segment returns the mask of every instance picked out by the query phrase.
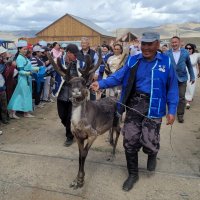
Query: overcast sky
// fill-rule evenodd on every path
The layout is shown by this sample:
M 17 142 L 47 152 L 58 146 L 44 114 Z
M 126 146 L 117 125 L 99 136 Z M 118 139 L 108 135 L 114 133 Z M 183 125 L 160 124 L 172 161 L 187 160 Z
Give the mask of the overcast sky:
M 53 22 L 67 13 L 87 19 L 89 19 L 108 31 L 118 28 L 136 28 L 141 27 L 156 26 L 168 23 L 179 23 L 195 21 L 196 22 L 200 22 L 200 1 L 198 0 L 142 0 L 97 0 L 99 1 L 91 0 L 0 0 L 0 30 L 41 30 Z

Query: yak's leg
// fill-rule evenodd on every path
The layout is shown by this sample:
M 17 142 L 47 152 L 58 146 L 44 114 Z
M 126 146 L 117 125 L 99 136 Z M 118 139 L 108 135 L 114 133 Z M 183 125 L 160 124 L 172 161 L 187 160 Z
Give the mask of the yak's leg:
M 109 131 L 109 141 L 112 146 L 113 144 L 113 148 L 115 144 L 116 142 L 116 138 L 118 140 L 119 135 L 116 135 L 115 143 L 114 142 L 114 133 L 113 135 L 114 131 L 114 130 L 118 130 L 120 117 L 119 117 L 117 113 L 114 114 L 113 122 L 112 126 Z
M 87 143 L 84 148 L 83 151 L 80 151 L 79 162 L 79 167 L 78 178 L 82 179 L 84 183 L 85 170 L 84 172 L 84 169 L 85 161 L 88 154 L 88 152 L 93 143 L 97 136 L 95 135 L 96 136 L 91 136 L 86 140 L 88 140 Z
M 109 130 L 109 132 L 107 138 L 106 137 L 105 141 L 108 142 L 112 145 L 113 145 L 113 131 L 111 127 Z
M 84 167 L 85 161 L 88 154 L 88 152 L 90 148 L 97 136 L 95 134 L 94 136 L 90 136 L 87 143 L 84 148 L 84 140 L 82 141 L 79 140 L 78 144 L 79 146 L 79 169 L 77 177 L 72 183 L 70 186 L 71 187 L 73 187 L 75 189 L 82 187 L 84 183 L 84 175 L 85 177 Z
M 115 156 L 116 150 L 116 148 L 118 141 L 120 133 L 120 128 L 116 128 L 115 133 L 116 131 L 115 143 L 114 141 L 113 150 L 113 156 Z
M 112 145 L 114 145 L 113 134 L 113 128 L 114 127 L 110 128 L 109 133 L 109 143 Z
M 115 158 L 116 148 L 118 141 L 118 140 L 120 133 L 120 128 L 116 127 L 118 128 L 114 128 L 113 126 L 112 131 L 113 133 L 115 129 L 116 134 L 115 141 L 113 143 L 113 149 L 111 154 L 107 159 L 107 161 L 113 161 Z
M 74 187 L 72 188 L 77 189 L 78 187 L 82 187 L 83 183 L 83 181 L 81 180 L 80 180 L 79 176 L 80 178 L 80 173 L 81 157 L 81 152 L 83 152 L 84 146 L 84 140 L 82 140 L 78 138 L 75 136 L 77 144 L 78 144 L 79 152 L 79 169 L 78 174 L 76 178 L 70 185 L 70 187 Z M 82 174 L 83 178 L 81 178 L 84 180 L 84 174 Z

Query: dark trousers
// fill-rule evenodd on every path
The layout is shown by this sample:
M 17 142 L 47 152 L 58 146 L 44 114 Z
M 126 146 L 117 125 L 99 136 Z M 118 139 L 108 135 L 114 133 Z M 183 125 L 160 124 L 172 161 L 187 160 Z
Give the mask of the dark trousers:
M 130 107 L 138 111 L 137 113 L 136 111 L 129 109 L 127 109 L 126 116 L 124 124 L 122 131 L 124 137 L 123 144 L 124 147 L 126 152 L 131 153 L 136 153 L 141 149 L 139 148 L 143 147 L 143 152 L 149 155 L 154 154 L 155 154 L 159 151 L 160 145 L 160 133 L 159 135 L 162 119 L 163 118 L 159 118 L 149 119 L 143 116 L 144 115 L 146 116 L 148 112 L 149 106 L 149 99 L 143 99 L 139 97 L 133 97 L 128 105 Z
M 185 111 L 185 97 L 187 82 L 178 82 L 179 94 L 179 101 L 177 111 L 177 116 L 183 116 Z
M 41 82 L 39 87 L 40 87 L 38 92 L 37 86 L 38 88 L 37 83 L 38 82 L 34 81 L 32 82 L 33 88 L 33 99 L 35 99 L 35 105 L 39 105 L 41 96 L 44 86 L 44 82 Z
M 7 92 L 4 91 L 0 92 L 0 102 L 1 112 L 1 116 L 2 120 L 7 120 L 8 119 L 7 104 L 7 100 L 6 93 Z
M 72 105 L 71 101 L 65 101 L 57 100 L 57 106 L 58 114 L 60 118 L 63 125 L 65 126 L 66 130 L 66 137 L 72 139 L 73 137 L 73 136 L 71 132 L 71 121 L 72 109 Z

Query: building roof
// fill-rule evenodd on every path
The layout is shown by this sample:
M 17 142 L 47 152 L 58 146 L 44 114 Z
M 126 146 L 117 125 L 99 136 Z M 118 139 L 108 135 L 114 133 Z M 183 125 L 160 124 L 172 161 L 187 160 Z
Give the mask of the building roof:
M 84 19 L 73 15 L 69 15 L 72 17 L 84 24 L 90 28 L 94 30 L 102 35 L 113 37 L 112 33 L 109 32 L 97 25 L 91 21 L 87 19 Z
M 117 41 L 124 42 L 129 42 L 138 38 L 139 38 L 136 34 L 131 32 L 128 32 L 122 36 L 121 37 L 117 39 Z
M 109 32 L 97 25 L 91 21 L 90 20 L 81 18 L 73 15 L 67 14 L 66 14 L 60 18 L 45 28 L 41 30 L 41 31 L 36 34 L 36 35 L 43 31 L 45 29 L 49 27 L 58 21 L 62 18 L 66 17 L 64 16 L 69 16 L 80 22 L 90 28 L 102 35 L 104 36 L 115 37 L 112 35 L 113 34 Z

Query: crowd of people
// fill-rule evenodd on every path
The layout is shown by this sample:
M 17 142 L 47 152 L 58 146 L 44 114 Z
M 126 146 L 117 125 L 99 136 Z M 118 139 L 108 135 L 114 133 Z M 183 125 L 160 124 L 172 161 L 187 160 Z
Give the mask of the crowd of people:
M 20 40 L 17 44 L 17 52 L 15 56 L 10 55 L 4 47 L 0 45 L 0 77 L 1 81 L 0 90 L 1 116 L 1 122 L 4 124 L 9 124 L 10 119 L 20 119 L 18 113 L 24 117 L 30 118 L 35 116 L 32 113 L 35 109 L 44 107 L 45 103 L 55 101 L 51 98 L 57 91 L 57 89 L 52 82 L 55 83 L 56 74 L 53 69 L 47 57 L 47 52 L 52 52 L 52 56 L 55 57 L 56 54 L 54 49 L 57 43 L 53 43 L 52 48 L 48 47 L 46 42 L 42 41 L 37 44 L 33 46 L 28 44 L 26 40 Z M 64 54 L 64 49 L 59 47 L 60 56 Z
M 100 98 L 116 95 L 116 90 L 121 92 L 118 107 L 118 115 L 120 116 L 124 111 L 124 107 L 132 108 L 127 110 L 122 132 L 124 137 L 124 145 L 128 171 L 129 175 L 123 185 L 124 191 L 129 191 L 134 185 L 139 178 L 138 169 L 138 151 L 143 148 L 144 153 L 148 154 L 147 169 L 150 171 L 154 171 L 156 167 L 157 154 L 160 148 L 160 128 L 163 116 L 167 115 L 167 124 L 173 125 L 176 114 L 179 123 L 184 123 L 184 116 L 185 108 L 189 109 L 194 97 L 195 87 L 197 78 L 200 77 L 200 55 L 197 51 L 195 44 L 187 43 L 185 47 L 181 47 L 181 39 L 176 36 L 172 37 L 170 42 L 170 47 L 166 44 L 160 46 L 160 34 L 152 32 L 147 32 L 142 34 L 141 40 L 135 40 L 130 46 L 128 52 L 124 52 L 123 44 L 115 43 L 112 47 L 105 43 L 99 46 L 102 50 L 102 63 L 96 71 L 93 78 L 93 82 L 90 87 L 90 100 L 96 100 L 97 96 L 96 91 L 115 87 L 100 95 Z M 70 78 L 79 76 L 78 68 L 84 68 L 86 54 L 90 55 L 93 65 L 97 64 L 99 56 L 96 50 L 90 47 L 89 39 L 86 37 L 81 38 L 81 50 L 74 44 L 60 44 L 56 42 L 49 44 L 44 40 L 32 46 L 23 40 L 18 41 L 17 45 L 18 51 L 13 60 L 9 56 L 6 49 L 0 45 L 0 90 L 1 120 L 3 124 L 8 124 L 10 118 L 15 119 L 20 119 L 17 113 L 21 112 L 23 116 L 30 118 L 35 116 L 32 113 L 34 109 L 43 108 L 45 102 L 54 102 L 53 97 L 57 97 L 57 106 L 58 114 L 66 131 L 66 137 L 65 146 L 70 146 L 73 142 L 74 137 L 71 130 L 71 118 L 72 106 L 69 81 L 56 72 L 50 62 L 47 54 L 50 53 L 56 63 L 59 58 L 62 65 L 62 70 L 65 71 L 70 64 Z M 132 109 L 138 111 L 133 113 Z M 168 108 L 166 112 L 166 104 Z

